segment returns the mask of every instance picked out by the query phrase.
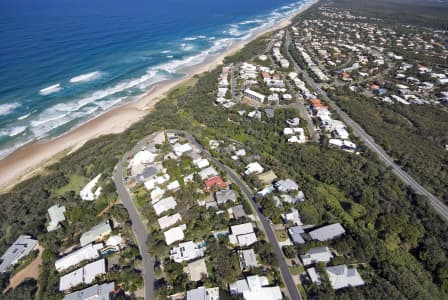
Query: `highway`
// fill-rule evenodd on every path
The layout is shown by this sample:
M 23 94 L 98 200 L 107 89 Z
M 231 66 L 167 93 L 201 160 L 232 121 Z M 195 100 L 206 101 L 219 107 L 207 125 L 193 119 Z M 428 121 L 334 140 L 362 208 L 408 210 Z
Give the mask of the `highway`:
M 170 131 L 172 132 L 183 133 L 189 142 L 199 148 L 207 159 L 208 159 L 224 171 L 225 171 L 235 184 L 237 184 L 248 200 L 250 201 L 256 212 L 268 239 L 269 243 L 273 246 L 275 253 L 279 261 L 280 270 L 291 300 L 301 300 L 302 298 L 298 291 L 290 272 L 281 248 L 278 243 L 274 233 L 267 218 L 261 213 L 261 208 L 255 200 L 249 188 L 239 177 L 234 171 L 222 163 L 214 157 L 189 133 L 181 131 Z
M 149 255 L 148 249 L 146 241 L 147 241 L 148 233 L 145 226 L 142 221 L 140 216 L 130 195 L 130 193 L 124 182 L 123 175 L 123 165 L 126 161 L 128 157 L 134 154 L 144 146 L 148 140 L 154 136 L 148 136 L 142 140 L 130 151 L 125 155 L 115 168 L 114 173 L 113 180 L 115 184 L 118 195 L 129 214 L 132 224 L 132 229 L 136 237 L 142 259 L 142 263 L 144 283 L 144 300 L 150 300 L 155 299 L 154 292 L 154 261 Z
M 436 197 L 421 185 L 397 164 L 394 161 L 375 141 L 372 137 L 365 132 L 363 128 L 354 121 L 343 111 L 338 107 L 336 103 L 329 98 L 327 94 L 313 78 L 299 66 L 297 62 L 293 57 L 288 46 L 291 44 L 291 39 L 290 32 L 286 30 L 286 47 L 287 45 L 289 59 L 293 62 L 295 68 L 298 73 L 302 74 L 304 79 L 308 85 L 318 92 L 322 100 L 326 101 L 330 107 L 336 111 L 345 124 L 352 128 L 354 134 L 363 141 L 366 146 L 372 151 L 378 155 L 378 156 L 386 165 L 391 167 L 394 172 L 402 181 L 408 185 L 417 193 L 427 197 L 434 209 L 446 220 L 448 220 L 448 208 Z

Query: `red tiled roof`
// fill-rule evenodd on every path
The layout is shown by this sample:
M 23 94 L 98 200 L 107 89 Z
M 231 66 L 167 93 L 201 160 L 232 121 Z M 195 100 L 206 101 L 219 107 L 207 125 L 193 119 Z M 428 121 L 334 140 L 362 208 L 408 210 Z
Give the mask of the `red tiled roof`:
M 216 176 L 211 178 L 210 178 L 204 181 L 205 187 L 206 185 L 205 191 L 208 192 L 209 192 L 212 187 L 216 185 L 217 185 L 222 188 L 226 188 L 227 186 L 227 185 L 222 179 L 220 176 Z

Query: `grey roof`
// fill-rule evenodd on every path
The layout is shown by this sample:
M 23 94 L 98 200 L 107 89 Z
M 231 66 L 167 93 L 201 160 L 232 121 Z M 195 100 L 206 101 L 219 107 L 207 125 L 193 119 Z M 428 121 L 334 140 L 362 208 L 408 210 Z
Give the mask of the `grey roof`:
M 275 187 L 281 192 L 286 192 L 296 190 L 298 190 L 298 186 L 297 183 L 290 179 L 287 179 L 283 180 L 279 180 L 279 181 L 275 183 Z
M 20 235 L 16 241 L 10 246 L 2 256 L 0 260 L 1 260 L 0 269 L 0 273 L 4 273 L 10 266 L 15 264 L 22 258 L 26 256 L 33 250 L 37 247 L 38 241 L 32 238 L 28 235 Z
M 247 216 L 247 215 L 242 205 L 238 205 L 231 208 L 234 218 L 237 219 L 242 218 Z
M 157 165 L 152 165 L 152 166 L 144 168 L 142 173 L 139 176 L 139 181 L 144 181 L 148 178 L 156 175 L 162 170 L 161 166 Z
M 243 294 L 244 291 L 248 291 L 249 289 L 249 287 L 247 281 L 244 279 L 242 279 L 230 284 L 229 285 L 229 290 L 231 294 L 232 295 L 239 294 Z
M 304 233 L 303 227 L 301 226 L 294 226 L 289 229 L 289 234 L 294 243 L 299 244 L 304 244 L 305 242 L 301 234 Z
M 115 289 L 115 285 L 114 281 L 109 283 L 105 283 L 100 285 L 96 284 L 92 286 L 82 290 L 67 295 L 62 299 L 65 300 L 111 300 L 110 295 Z
M 328 225 L 309 232 L 310 236 L 315 240 L 324 241 L 332 239 L 341 235 L 345 233 L 345 230 L 340 223 L 336 223 L 334 224 Z
M 217 192 L 216 193 L 216 198 L 217 202 L 219 205 L 224 204 L 229 201 L 231 201 L 235 202 L 236 200 L 236 196 L 234 191 L 229 189 L 225 190 L 221 190 Z
M 187 300 L 205 300 L 206 298 L 206 291 L 204 287 L 201 287 L 187 291 Z
M 276 112 L 272 109 L 265 109 L 266 116 L 269 118 L 273 118 L 275 113 Z
M 255 255 L 254 249 L 246 249 L 248 250 L 244 250 L 238 251 L 239 258 L 240 262 L 240 266 L 241 270 L 244 270 L 251 267 L 257 267 L 258 265 L 256 258 L 256 253 Z
M 106 234 L 109 234 L 112 230 L 108 220 L 105 221 L 93 227 L 88 231 L 82 234 L 80 238 L 80 243 L 82 247 L 97 240 L 100 236 L 101 237 Z
M 205 203 L 205 205 L 206 209 L 213 208 L 218 208 L 218 204 L 217 202 L 213 200 L 214 201 L 209 201 Z

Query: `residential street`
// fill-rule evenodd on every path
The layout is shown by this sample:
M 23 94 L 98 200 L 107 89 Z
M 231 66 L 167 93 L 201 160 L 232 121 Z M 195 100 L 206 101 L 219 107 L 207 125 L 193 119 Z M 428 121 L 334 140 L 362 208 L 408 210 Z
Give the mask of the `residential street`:
M 152 136 L 149 136 L 141 141 L 130 151 L 129 151 L 117 165 L 115 169 L 113 178 L 119 197 L 129 214 L 132 224 L 132 228 L 137 240 L 141 256 L 142 256 L 142 262 L 144 282 L 144 300 L 150 300 L 155 299 L 154 292 L 154 264 L 153 259 L 149 256 L 147 244 L 146 244 L 148 233 L 144 224 L 143 223 L 131 197 L 129 191 L 125 185 L 123 180 L 123 165 L 129 155 L 141 149 Z
M 327 94 L 314 79 L 309 76 L 297 63 L 289 51 L 289 46 L 291 43 L 290 31 L 286 31 L 286 42 L 288 49 L 288 54 L 289 58 L 293 63 L 297 73 L 302 74 L 304 79 L 308 85 L 312 87 L 315 91 L 319 93 L 320 97 L 330 105 L 330 107 L 336 111 L 344 122 L 352 129 L 354 134 L 364 142 L 367 147 L 377 154 L 380 159 L 387 165 L 391 167 L 395 174 L 403 181 L 418 193 L 427 197 L 431 204 L 442 217 L 448 220 L 448 209 L 438 198 L 433 195 L 415 180 L 397 164 L 394 161 L 379 145 L 377 145 L 373 138 L 365 132 L 363 128 L 354 121 L 344 112 L 338 107 L 334 101 L 330 100 Z
M 193 144 L 197 147 L 202 150 L 205 157 L 211 161 L 227 173 L 230 178 L 237 184 L 246 197 L 246 198 L 250 200 L 262 224 L 265 233 L 269 241 L 274 248 L 275 253 L 279 261 L 280 270 L 291 300 L 298 300 L 302 299 L 298 291 L 287 265 L 285 258 L 267 218 L 261 213 L 261 208 L 254 200 L 253 195 L 248 187 L 239 177 L 234 171 L 223 164 L 215 158 L 200 144 L 196 140 L 192 135 L 186 132 L 178 131 L 174 132 L 184 133 L 189 142 Z

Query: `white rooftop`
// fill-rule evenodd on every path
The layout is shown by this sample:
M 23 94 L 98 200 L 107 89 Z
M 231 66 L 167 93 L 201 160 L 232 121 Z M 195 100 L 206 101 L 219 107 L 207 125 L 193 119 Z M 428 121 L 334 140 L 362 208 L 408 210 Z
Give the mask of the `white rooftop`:
M 162 230 L 171 226 L 182 220 L 182 218 L 180 214 L 179 213 L 175 213 L 175 214 L 167 216 L 162 217 L 158 219 L 158 221 L 159 225 Z
M 183 224 L 182 225 L 172 228 L 165 232 L 164 233 L 166 244 L 169 245 L 177 241 L 180 241 L 184 239 L 184 231 L 186 230 L 186 226 L 187 225 Z
M 195 259 L 204 255 L 204 250 L 203 248 L 199 248 L 197 244 L 196 244 L 192 241 L 186 241 L 188 242 L 181 243 L 176 247 L 173 248 L 170 252 L 170 258 L 176 262 L 189 261 Z
M 356 269 L 357 268 L 353 268 L 349 269 L 346 265 L 340 265 L 336 266 L 328 267 L 326 271 L 333 289 L 337 290 L 343 288 L 350 286 L 354 287 L 364 285 L 364 281 L 363 280 Z
M 80 193 L 81 199 L 87 201 L 91 201 L 96 200 L 99 196 L 101 192 L 101 187 L 99 187 L 94 191 L 93 191 L 97 184 L 102 174 L 99 174 L 89 182 L 87 184 L 81 191 Z
M 64 214 L 66 210 L 65 206 L 60 206 L 57 204 L 48 209 L 48 212 L 50 220 L 49 224 L 47 227 L 47 231 L 50 232 L 58 228 L 59 227 L 59 223 L 65 220 L 65 218 Z
M 100 285 L 96 284 L 92 286 L 82 290 L 66 295 L 63 300 L 111 300 L 110 294 L 115 291 L 115 285 L 114 281 L 109 283 L 105 283 Z
M 60 278 L 59 291 L 64 291 L 76 286 L 82 283 L 86 284 L 90 284 L 99 275 L 106 273 L 106 268 L 105 259 L 100 259 L 100 260 L 90 263 L 85 266 L 65 275 Z
M 82 234 L 80 238 L 80 243 L 82 247 L 86 245 L 96 241 L 103 238 L 107 235 L 111 233 L 112 229 L 110 225 L 108 220 L 107 220 L 98 224 L 93 227 L 88 231 Z
M 0 267 L 0 273 L 4 272 L 11 266 L 15 264 L 22 258 L 28 255 L 32 251 L 37 248 L 38 244 L 37 240 L 31 238 L 31 236 L 25 235 L 20 235 L 16 241 L 9 247 L 1 257 L 0 262 L 1 260 Z
M 328 225 L 314 230 L 309 232 L 310 236 L 315 240 L 324 241 L 330 240 L 344 234 L 345 230 L 340 223 L 336 223 L 334 224 Z
M 55 261 L 55 267 L 58 272 L 60 272 L 78 264 L 84 260 L 88 260 L 95 259 L 99 257 L 99 252 L 103 247 L 103 243 L 93 245 L 91 244 L 84 246 L 84 247 L 74 251 L 67 255 Z
M 247 175 L 254 174 L 254 173 L 257 174 L 261 173 L 265 170 L 264 169 L 258 162 L 254 162 L 247 165 L 246 168 L 245 174 Z
M 216 176 L 220 175 L 219 174 L 213 166 L 211 166 L 204 169 L 203 169 L 198 173 L 202 180 L 204 180 L 210 177 Z
M 328 262 L 333 258 L 333 254 L 331 252 L 328 247 L 319 247 L 317 248 L 313 248 L 303 255 L 300 256 L 304 266 L 321 262 Z
M 177 204 L 175 200 L 172 196 L 165 198 L 153 204 L 153 207 L 156 213 L 156 215 L 159 215 L 166 211 L 170 210 L 175 208 Z

